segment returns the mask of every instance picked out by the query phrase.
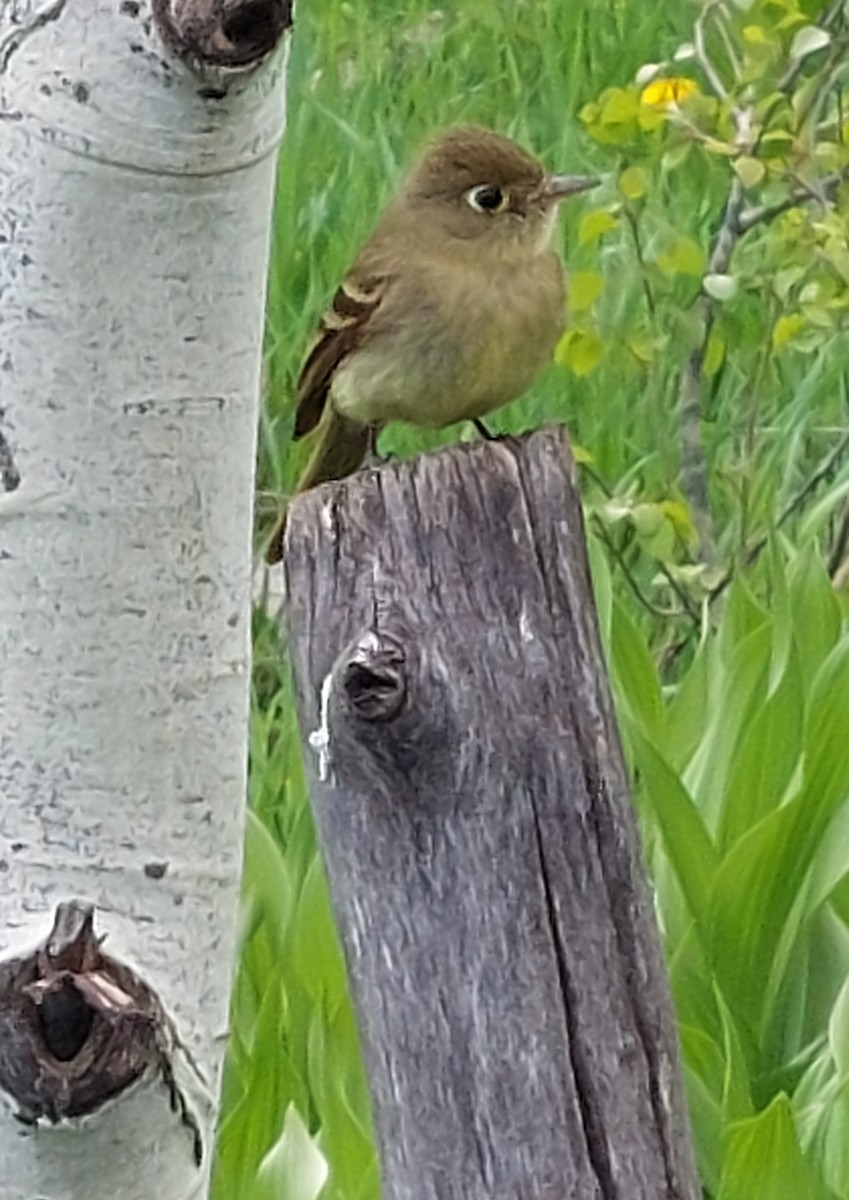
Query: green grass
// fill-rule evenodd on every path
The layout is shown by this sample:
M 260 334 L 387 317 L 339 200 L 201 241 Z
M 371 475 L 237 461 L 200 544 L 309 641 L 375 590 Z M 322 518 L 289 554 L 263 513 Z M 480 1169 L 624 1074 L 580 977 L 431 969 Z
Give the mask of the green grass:
M 674 248 L 685 238 L 706 251 L 722 210 L 731 168 L 723 156 L 684 151 L 666 127 L 604 143 L 592 137 L 577 114 L 610 87 L 628 87 L 641 64 L 666 59 L 688 38 L 699 7 L 634 0 L 469 0 L 436 10 L 421 2 L 302 0 L 289 79 L 289 125 L 281 157 L 268 307 L 268 400 L 260 437 L 259 490 L 273 506 L 289 492 L 303 451 L 290 448 L 293 383 L 316 321 L 403 169 L 432 132 L 458 121 L 474 120 L 515 135 L 556 169 L 595 171 L 606 181 L 599 193 L 566 207 L 562 249 L 577 284 L 602 277 L 601 296 L 574 314 L 573 325 L 598 358 L 584 375 L 554 364 L 529 395 L 496 415 L 498 428 L 516 432 L 550 419 L 565 422 L 588 464 L 582 474 L 601 625 L 667 950 L 700 1168 L 707 1195 L 723 1200 L 849 1200 L 849 850 L 845 714 L 849 709 L 849 651 L 844 606 L 823 570 L 849 490 L 845 455 L 815 478 L 818 463 L 838 446 L 848 415 L 841 291 L 832 316 L 805 306 L 805 284 L 821 286 L 824 251 L 788 220 L 747 238 L 738 251 L 739 295 L 717 313 L 722 362 L 705 385 L 703 433 L 719 553 L 713 577 L 700 571 L 681 500 L 677 382 L 682 363 L 700 335 L 691 310 L 700 282 Z M 235 989 L 215 1195 L 221 1200 L 315 1200 L 328 1162 L 322 1200 L 376 1200 L 378 1189 L 365 1082 L 304 785 L 284 649 L 273 623 L 257 615 L 242 957 Z M 427 436 L 399 427 L 386 432 L 384 445 L 404 455 L 469 434 L 463 426 Z M 822 335 L 776 350 L 770 334 L 786 311 L 805 312 Z M 757 0 L 737 21 L 772 28 L 794 2 Z M 647 195 L 624 209 L 616 178 L 632 165 L 645 172 Z M 613 212 L 614 226 L 600 238 L 586 236 L 586 213 Z M 730 569 L 740 578 L 709 606 L 705 588 Z M 768 92 L 780 67 L 767 63 L 755 84 Z M 787 266 L 798 272 L 781 297 L 774 277 Z M 744 571 L 749 548 L 763 537 L 767 549 Z

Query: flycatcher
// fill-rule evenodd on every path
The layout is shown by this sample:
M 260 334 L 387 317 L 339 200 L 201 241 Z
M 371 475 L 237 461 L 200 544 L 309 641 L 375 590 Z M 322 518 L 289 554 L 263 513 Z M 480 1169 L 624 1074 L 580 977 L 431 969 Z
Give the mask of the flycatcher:
M 396 420 L 433 428 L 479 418 L 522 394 L 550 360 L 566 321 L 566 278 L 553 243 L 558 202 L 598 184 L 588 176 L 547 174 L 537 159 L 506 137 L 484 128 L 458 127 L 447 131 L 426 150 L 382 215 L 323 318 L 298 380 L 295 440 L 318 429 L 316 448 L 296 488 L 299 492 L 358 469 L 382 426 Z M 271 547 L 270 561 L 279 558 L 279 548 Z

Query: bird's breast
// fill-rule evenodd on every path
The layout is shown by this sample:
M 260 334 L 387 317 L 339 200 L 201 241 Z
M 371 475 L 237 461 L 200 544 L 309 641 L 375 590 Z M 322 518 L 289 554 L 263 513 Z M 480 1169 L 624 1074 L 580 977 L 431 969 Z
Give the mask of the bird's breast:
M 334 406 L 351 418 L 370 425 L 402 420 L 434 428 L 481 416 L 520 396 L 549 362 L 565 323 L 565 278 L 558 256 L 552 252 L 542 255 L 508 257 L 486 264 L 430 261 L 418 270 L 410 269 L 408 278 L 415 280 L 415 294 L 403 295 L 406 279 L 400 279 L 394 320 L 388 306 L 384 322 L 368 342 L 352 354 L 337 374 L 332 391 Z

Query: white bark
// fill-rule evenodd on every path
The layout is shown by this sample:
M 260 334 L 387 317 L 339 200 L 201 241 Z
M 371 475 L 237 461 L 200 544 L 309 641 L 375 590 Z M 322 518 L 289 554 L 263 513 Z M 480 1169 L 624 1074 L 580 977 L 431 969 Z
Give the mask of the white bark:
M 265 277 L 276 147 L 283 128 L 283 54 L 218 99 L 159 40 L 148 0 L 0 0 L 0 880 L 0 960 L 27 953 L 49 933 L 56 903 L 78 896 L 94 902 L 107 953 L 131 966 L 158 995 L 208 1082 L 202 1087 L 179 1049 L 173 1066 L 203 1142 L 203 1165 L 196 1166 L 188 1125 L 172 1112 L 157 1070 L 83 1121 L 22 1125 L 0 1109 L 0 1189 L 4 1200 L 182 1199 L 206 1194 L 232 962 L 241 860 L 248 686 L 251 511 Z

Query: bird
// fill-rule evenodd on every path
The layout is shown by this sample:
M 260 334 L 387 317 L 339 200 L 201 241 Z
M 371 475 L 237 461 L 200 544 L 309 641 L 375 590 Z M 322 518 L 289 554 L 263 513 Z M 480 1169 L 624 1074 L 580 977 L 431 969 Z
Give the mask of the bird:
M 461 125 L 448 129 L 429 144 L 383 212 L 325 312 L 299 374 L 293 438 L 298 440 L 316 431 L 316 445 L 296 486 L 297 493 L 356 471 L 376 448 L 376 435 L 388 422 L 399 421 L 436 429 L 468 419 L 489 437 L 481 418 L 524 393 L 551 359 L 566 322 L 566 274 L 554 244 L 558 206 L 562 200 L 595 187 L 600 181 L 589 175 L 548 173 L 535 156 L 507 136 L 483 127 Z M 284 517 L 266 553 L 269 562 L 281 558 Z

